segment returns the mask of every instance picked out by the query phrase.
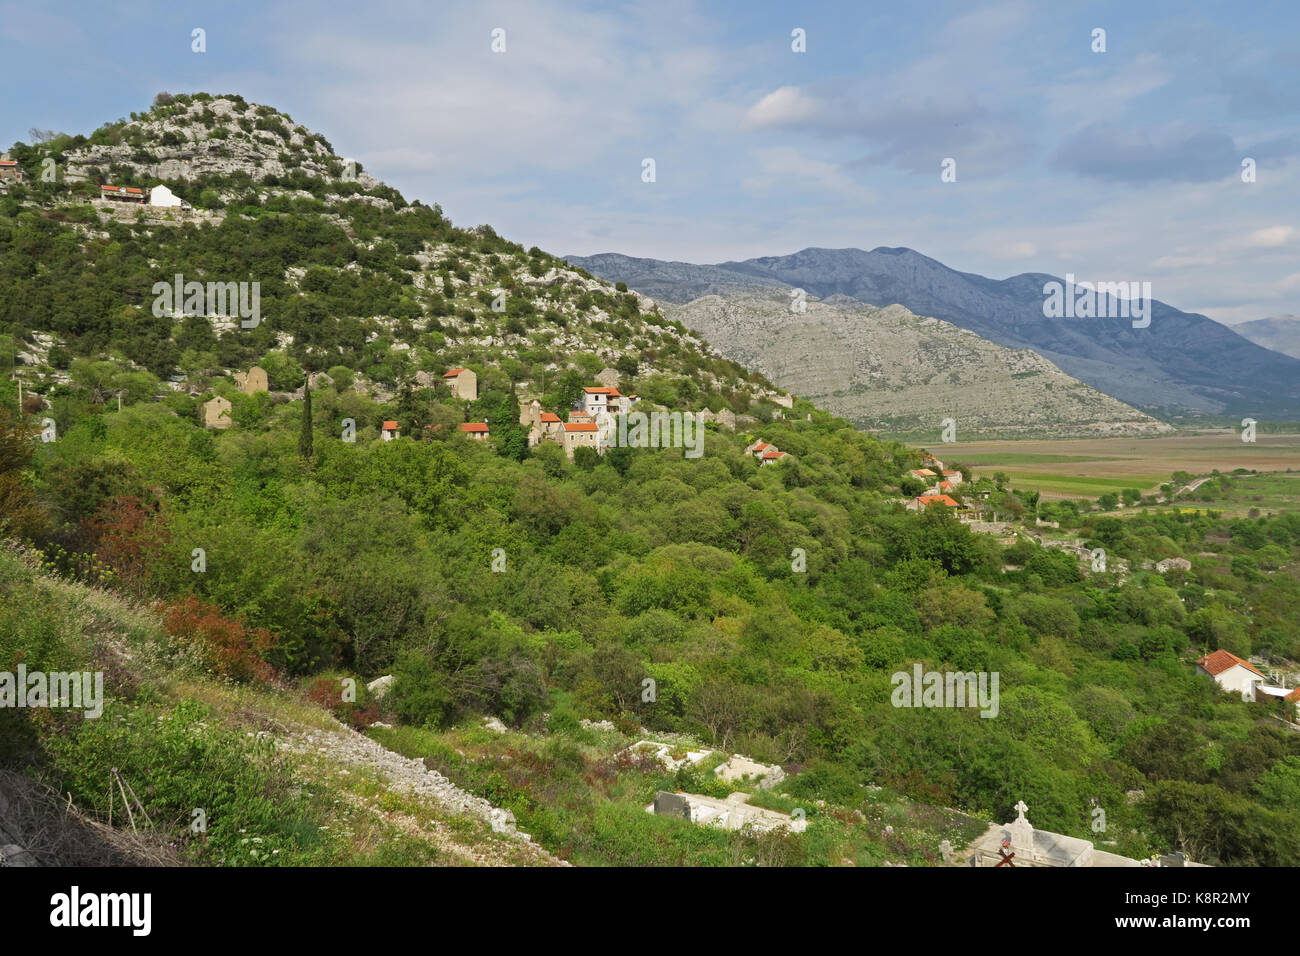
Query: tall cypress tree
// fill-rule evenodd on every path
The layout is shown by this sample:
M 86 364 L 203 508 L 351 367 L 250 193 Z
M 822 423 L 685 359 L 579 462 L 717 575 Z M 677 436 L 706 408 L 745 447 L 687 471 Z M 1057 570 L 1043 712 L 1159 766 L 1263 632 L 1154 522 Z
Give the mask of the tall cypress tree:
M 313 420 L 311 399 L 310 378 L 309 373 L 305 379 L 304 394 L 304 402 L 301 420 L 301 427 L 298 445 L 298 452 L 301 458 L 310 458 L 313 454 Z

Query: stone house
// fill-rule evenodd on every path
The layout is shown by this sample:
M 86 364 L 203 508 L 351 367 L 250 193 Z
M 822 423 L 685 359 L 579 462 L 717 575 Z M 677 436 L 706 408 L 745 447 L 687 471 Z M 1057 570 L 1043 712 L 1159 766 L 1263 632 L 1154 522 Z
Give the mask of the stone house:
M 964 479 L 962 473 L 956 470 L 941 470 L 940 472 L 944 480 L 954 485 L 961 484 Z
M 473 371 L 463 368 L 454 368 L 443 374 L 443 380 L 449 384 L 452 397 L 464 401 L 475 401 L 477 397 L 477 376 Z
M 930 479 L 938 477 L 935 471 L 926 468 L 914 469 L 909 472 L 910 476 L 919 480 L 926 481 Z
M 603 450 L 600 441 L 600 432 L 597 425 L 593 422 L 571 422 L 563 423 L 563 446 L 567 457 L 572 461 L 576 448 L 581 447 L 590 447 L 599 453 Z
M 230 416 L 232 404 L 227 398 L 217 396 L 203 404 L 204 428 L 222 429 L 229 428 L 232 423 Z
M 17 161 L 11 159 L 8 153 L 0 154 L 0 180 L 10 180 L 18 182 L 22 182 L 24 178 L 23 172 Z
M 528 428 L 528 442 L 530 447 L 534 447 L 547 440 L 563 444 L 563 422 L 556 413 L 542 411 L 538 400 L 535 399 L 521 410 L 520 425 Z
M 234 372 L 234 379 L 240 390 L 246 394 L 252 395 L 258 392 L 265 392 L 269 390 L 269 382 L 266 370 L 254 364 L 247 372 Z
M 769 447 L 769 450 L 763 452 L 759 458 L 760 466 L 766 466 L 775 464 L 787 456 L 786 452 L 780 451 Z

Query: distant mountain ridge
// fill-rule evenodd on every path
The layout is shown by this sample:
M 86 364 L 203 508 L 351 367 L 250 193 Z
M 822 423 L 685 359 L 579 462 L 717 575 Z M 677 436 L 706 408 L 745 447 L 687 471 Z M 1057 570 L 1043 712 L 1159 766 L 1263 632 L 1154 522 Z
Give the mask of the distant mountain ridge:
M 863 428 L 896 434 L 940 433 L 944 419 L 952 417 L 963 437 L 1010 438 L 1047 434 L 1066 436 L 1143 435 L 1173 431 L 1171 427 L 1076 380 L 1030 349 L 1012 350 L 938 319 L 916 316 L 897 304 L 879 309 L 841 295 L 824 302 L 809 298 L 802 312 L 792 312 L 785 290 L 778 288 L 699 298 L 687 304 L 661 306 L 668 317 L 678 320 L 731 359 Z
M 683 303 L 706 294 L 730 295 L 747 289 L 798 288 L 825 299 L 838 293 L 878 307 L 898 303 L 917 315 L 936 317 L 1010 348 L 1031 348 L 1072 376 L 1115 398 L 1162 417 L 1244 414 L 1259 418 L 1300 419 L 1300 359 L 1267 349 L 1201 314 L 1183 312 L 1155 298 L 1149 328 L 1133 328 L 1129 318 L 1051 319 L 1043 316 L 1044 284 L 1061 278 L 1030 272 L 1001 280 L 960 272 L 910 249 L 881 247 L 873 250 L 808 248 L 794 254 L 704 265 L 627 257 L 614 254 L 567 258 L 591 273 L 661 300 Z M 1135 279 L 1139 276 L 1098 277 L 1080 274 L 1079 279 Z
M 1300 359 L 1300 316 L 1286 315 L 1245 322 L 1232 327 L 1234 331 L 1261 346 Z

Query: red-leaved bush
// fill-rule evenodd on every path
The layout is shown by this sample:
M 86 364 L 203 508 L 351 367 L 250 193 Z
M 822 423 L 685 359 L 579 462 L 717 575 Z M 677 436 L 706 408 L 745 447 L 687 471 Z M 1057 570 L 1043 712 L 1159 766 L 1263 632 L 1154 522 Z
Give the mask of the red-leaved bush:
M 218 606 L 205 604 L 192 596 L 158 604 L 167 632 L 197 650 L 207 666 L 216 673 L 240 681 L 254 680 L 267 683 L 273 676 L 273 670 L 263 657 L 275 645 L 275 638 L 266 628 L 248 628 L 242 621 L 225 616 Z
M 103 502 L 94 516 L 83 521 L 83 529 L 90 539 L 96 558 L 114 572 L 120 585 L 139 598 L 158 593 L 153 583 L 152 569 L 161 559 L 169 537 L 165 518 L 160 512 L 147 506 L 134 496 L 120 496 Z

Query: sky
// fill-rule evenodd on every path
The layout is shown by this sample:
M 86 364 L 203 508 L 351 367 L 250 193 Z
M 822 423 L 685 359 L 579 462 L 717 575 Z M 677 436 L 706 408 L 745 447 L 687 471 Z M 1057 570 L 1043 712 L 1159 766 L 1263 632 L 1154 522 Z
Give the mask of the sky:
M 8 81 L 0 109 L 0 145 L 29 140 L 32 127 L 80 134 L 149 106 L 158 91 L 232 93 L 287 113 L 410 199 L 437 204 L 458 225 L 489 223 L 507 238 L 565 256 L 605 252 L 708 263 L 827 247 L 907 246 L 959 270 L 1000 278 L 1024 272 L 1072 273 L 1082 281 L 1151 281 L 1153 297 L 1229 324 L 1300 311 L 1300 2 L 1023 2 L 687 2 L 319 2 L 12 3 L 0 0 L 0 57 Z M 206 52 L 193 51 L 193 30 L 205 30 Z M 1255 182 L 1244 182 L 1242 162 L 1254 160 Z M 654 182 L 644 181 L 646 159 L 654 160 Z

